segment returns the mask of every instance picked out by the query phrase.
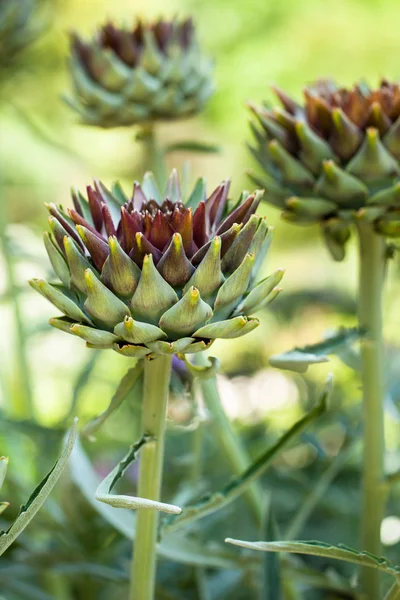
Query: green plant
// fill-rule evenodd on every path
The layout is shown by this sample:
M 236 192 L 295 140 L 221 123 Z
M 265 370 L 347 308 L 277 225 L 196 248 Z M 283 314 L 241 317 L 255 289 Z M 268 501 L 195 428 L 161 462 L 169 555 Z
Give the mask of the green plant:
M 357 232 L 359 243 L 359 261 L 358 310 L 360 327 L 366 331 L 361 352 L 364 422 L 364 457 L 361 549 L 376 555 L 381 553 L 380 529 L 385 510 L 384 433 L 384 352 L 382 336 L 382 293 L 385 281 L 386 264 L 390 251 L 384 237 L 399 235 L 399 130 L 400 90 L 398 84 L 383 80 L 377 90 L 370 89 L 366 84 L 360 84 L 351 89 L 339 88 L 332 81 L 320 81 L 306 89 L 304 106 L 300 106 L 280 90 L 275 90 L 284 108 L 261 108 L 251 105 L 261 128 L 253 127 L 257 145 L 251 150 L 265 171 L 266 177 L 251 176 L 257 181 L 265 183 L 266 199 L 273 204 L 284 209 L 283 217 L 295 223 L 320 223 L 328 247 L 334 259 L 342 260 L 345 253 L 344 247 L 353 229 Z M 366 569 L 363 576 L 363 591 L 369 599 L 374 600 L 380 595 L 380 573 Z

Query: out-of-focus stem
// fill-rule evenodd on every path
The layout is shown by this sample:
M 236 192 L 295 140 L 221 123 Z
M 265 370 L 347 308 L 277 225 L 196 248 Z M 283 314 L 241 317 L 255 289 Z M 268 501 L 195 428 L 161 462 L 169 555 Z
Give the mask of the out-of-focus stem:
M 160 499 L 163 467 L 165 429 L 166 423 L 166 415 L 172 356 L 161 356 L 151 361 L 145 361 L 144 374 L 144 386 L 142 412 L 142 434 L 152 439 L 141 448 L 140 460 L 138 496 L 156 501 Z M 137 512 L 130 594 L 129 600 L 153 600 L 155 592 L 157 529 L 159 514 L 154 508 L 143 508 Z
M 362 538 L 361 549 L 376 555 L 381 556 L 381 546 L 380 531 L 385 505 L 384 458 L 385 443 L 384 436 L 384 351 L 382 335 L 382 294 L 385 276 L 386 256 L 386 243 L 384 238 L 375 233 L 370 224 L 360 222 L 358 226 L 360 271 L 359 284 L 359 316 L 360 326 L 366 329 L 366 338 L 363 342 L 361 351 L 363 396 L 364 434 L 362 499 Z M 362 590 L 368 600 L 380 599 L 380 581 L 379 570 L 365 568 L 362 573 Z
M 15 278 L 13 258 L 6 232 L 7 218 L 6 202 L 0 184 L 0 244 L 3 256 L 5 266 L 7 286 L 6 292 L 7 298 L 10 302 L 13 312 L 14 324 L 15 332 L 13 350 L 14 360 L 13 368 L 16 375 L 15 379 L 18 383 L 12 396 L 12 400 L 13 404 L 12 408 L 16 417 L 21 418 L 31 418 L 33 415 L 33 400 L 29 369 L 26 348 L 26 337 L 23 320 L 20 307 L 19 292 Z
M 242 474 L 251 463 L 249 455 L 240 440 L 234 432 L 231 424 L 224 410 L 220 398 L 216 378 L 215 377 L 205 380 L 200 380 L 200 386 L 203 399 L 208 410 L 212 416 L 212 426 L 216 437 L 224 454 L 226 459 L 231 466 L 232 471 L 235 476 Z M 264 507 L 261 490 L 259 484 L 253 483 L 248 489 L 245 494 L 245 498 L 248 504 L 257 526 L 260 528 L 263 520 Z M 201 352 L 196 356 L 196 363 L 206 365 L 206 359 Z
M 163 150 L 159 143 L 157 133 L 157 126 L 153 123 L 151 123 L 142 127 L 139 138 L 143 144 L 145 149 L 145 166 L 146 170 L 151 170 L 155 176 L 158 183 L 162 188 L 166 182 L 166 172 L 165 155 Z

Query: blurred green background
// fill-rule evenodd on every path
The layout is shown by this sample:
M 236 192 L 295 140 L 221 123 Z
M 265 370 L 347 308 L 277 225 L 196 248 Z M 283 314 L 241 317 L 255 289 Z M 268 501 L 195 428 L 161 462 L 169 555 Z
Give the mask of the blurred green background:
M 365 0 L 336 2 L 334 6 L 315 1 L 212 1 L 170 0 L 167 5 L 156 0 L 141 2 L 89 0 L 84 1 L 48 2 L 41 15 L 46 27 L 44 34 L 24 55 L 25 68 L 4 85 L 1 105 L 0 158 L 2 185 L 2 202 L 7 208 L 16 253 L 22 254 L 17 269 L 17 288 L 24 292 L 21 297 L 24 324 L 34 334 L 28 342 L 29 366 L 34 379 L 34 396 L 39 418 L 45 422 L 55 422 L 69 409 L 73 376 L 88 353 L 80 342 L 47 330 L 46 319 L 55 311 L 27 288 L 26 279 L 44 274 L 48 264 L 38 235 L 46 228 L 47 212 L 43 206 L 44 201 L 70 205 L 69 187 L 83 189 L 95 176 L 108 184 L 119 178 L 129 190 L 134 178 L 140 178 L 146 168 L 140 143 L 135 142 L 135 129 L 102 130 L 77 124 L 75 116 L 61 99 L 70 87 L 67 65 L 69 31 L 75 30 L 89 37 L 105 19 L 130 25 L 135 17 L 182 16 L 193 15 L 197 25 L 200 42 L 215 59 L 217 91 L 202 114 L 189 120 L 160 126 L 159 136 L 163 142 L 196 139 L 220 145 L 219 155 L 186 156 L 176 151 L 168 157 L 170 167 L 189 163 L 191 180 L 205 175 L 211 188 L 227 176 L 232 177 L 233 196 L 251 185 L 244 171 L 255 166 L 245 145 L 250 139 L 246 101 L 272 100 L 270 84 L 275 83 L 300 99 L 303 85 L 319 77 L 333 77 L 346 84 L 365 77 L 373 86 L 381 76 L 396 77 L 398 62 L 400 13 L 394 0 L 379 1 Z M 276 227 L 268 268 L 285 267 L 284 292 L 263 319 L 263 326 L 251 335 L 232 343 L 217 343 L 212 350 L 222 358 L 224 371 L 251 370 L 266 363 L 267 355 L 319 339 L 328 327 L 353 323 L 354 295 L 356 277 L 355 248 L 351 247 L 345 262 L 337 265 L 331 261 L 319 237 L 317 229 L 291 227 L 279 221 L 279 212 L 265 205 L 262 209 Z M 1 304 L 2 334 L 1 339 L 2 405 L 7 408 L 5 389 L 12 393 L 18 382 L 13 380 L 13 321 L 6 301 Z M 392 264 L 387 294 L 387 338 L 394 344 L 399 336 L 400 314 L 394 301 L 398 293 L 396 267 Z M 123 359 L 106 354 L 103 359 L 108 368 L 100 371 L 106 377 L 125 368 Z M 96 404 L 107 401 L 107 394 L 95 392 Z M 3 294 L 7 285 L 3 265 L 0 280 Z M 309 289 L 310 295 L 297 298 L 291 294 Z M 24 259 L 27 255 L 34 257 L 36 264 Z
M 221 153 L 198 156 L 176 152 L 168 155 L 169 166 L 188 169 L 192 183 L 199 176 L 206 176 L 210 189 L 227 176 L 232 177 L 232 196 L 250 187 L 245 170 L 256 167 L 245 145 L 250 139 L 246 101 L 273 100 L 269 85 L 273 82 L 300 99 L 303 85 L 319 77 L 332 77 L 347 85 L 363 77 L 373 86 L 382 76 L 395 79 L 399 72 L 400 38 L 400 12 L 397 0 L 338 0 L 335 4 L 313 0 L 168 0 L 129 1 L 125 0 L 49 0 L 40 17 L 46 29 L 40 39 L 24 53 L 23 68 L 2 84 L 0 99 L 0 167 L 2 212 L 7 215 L 9 243 L 16 274 L 11 291 L 6 261 L 0 254 L 0 408 L 6 419 L 28 417 L 24 379 L 31 379 L 35 422 L 40 426 L 57 427 L 73 410 L 84 422 L 105 409 L 119 380 L 129 365 L 126 359 L 108 351 L 100 352 L 87 386 L 89 352 L 79 339 L 61 334 L 46 324 L 55 310 L 27 286 L 26 279 L 45 275 L 50 271 L 41 238 L 48 217 L 43 202 L 70 204 L 69 190 L 72 185 L 83 190 L 94 176 L 108 185 L 118 178 L 129 192 L 133 179 L 140 178 L 146 169 L 141 145 L 135 141 L 135 128 L 105 131 L 80 125 L 61 97 L 70 87 L 67 65 L 69 30 L 90 36 L 105 19 L 130 25 L 135 17 L 194 16 L 201 44 L 215 59 L 216 93 L 200 116 L 182 122 L 162 124 L 158 132 L 162 142 L 196 139 L 221 146 Z M 293 227 L 280 222 L 278 212 L 264 205 L 261 210 L 277 228 L 265 269 L 286 268 L 282 294 L 261 317 L 262 326 L 243 339 L 216 342 L 211 351 L 222 361 L 221 389 L 228 414 L 246 433 L 248 426 L 276 432 L 291 425 L 301 412 L 300 405 L 331 370 L 335 375 L 334 406 L 352 415 L 359 403 L 359 383 L 353 372 L 336 359 L 312 368 L 305 379 L 268 368 L 269 355 L 320 340 L 328 329 L 355 325 L 356 247 L 352 241 L 345 262 L 336 265 L 329 257 L 316 228 Z M 393 471 L 400 465 L 398 425 L 399 421 L 400 381 L 397 345 L 400 341 L 399 280 L 398 261 L 391 261 L 385 299 L 385 334 L 391 349 L 391 379 L 387 418 L 388 466 Z M 316 454 L 300 444 L 295 453 L 282 458 L 284 469 L 300 469 L 313 463 Z M 129 430 L 117 419 L 105 427 L 105 438 L 126 445 L 133 441 Z M 12 300 L 18 295 L 28 363 L 22 365 L 17 346 L 17 327 Z M 14 447 L 20 471 L 25 471 L 17 437 L 12 439 L 3 423 L 0 439 L 9 454 Z M 334 456 L 341 441 L 342 430 L 326 422 L 324 442 Z M 34 483 L 36 474 L 26 467 L 24 479 Z M 178 406 L 172 416 L 185 419 L 184 408 Z M 399 541 L 398 523 L 395 536 L 392 545 Z

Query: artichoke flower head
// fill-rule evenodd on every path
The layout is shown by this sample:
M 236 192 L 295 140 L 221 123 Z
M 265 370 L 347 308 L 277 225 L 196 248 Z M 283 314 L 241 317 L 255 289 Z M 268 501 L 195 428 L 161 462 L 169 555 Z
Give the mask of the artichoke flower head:
M 106 128 L 187 117 L 200 111 L 213 91 L 212 71 L 213 67 L 212 61 L 203 54 L 196 40 L 194 25 L 190 18 L 181 22 L 174 20 L 149 23 L 138 20 L 133 29 L 118 28 L 110 23 L 103 26 L 93 39 L 87 42 L 83 41 L 74 33 L 71 38 L 71 49 L 70 68 L 74 86 L 74 95 L 66 101 L 80 116 L 82 123 Z
M 280 290 L 276 287 L 284 272 L 280 270 L 256 284 L 255 279 L 271 241 L 271 231 L 264 219 L 254 215 L 263 192 L 243 193 L 236 204 L 228 200 L 229 182 L 224 180 L 207 198 L 204 179 L 198 180 L 190 197 L 183 201 L 177 171 L 172 171 L 165 191 L 162 195 L 152 174 L 146 173 L 142 186 L 135 181 L 132 198 L 127 198 L 118 183 L 110 191 L 99 181 L 87 189 L 87 199 L 77 192 L 73 192 L 74 208 L 66 212 L 53 204 L 48 206 L 50 231 L 44 234 L 44 243 L 52 265 L 61 283 L 51 284 L 44 280 L 32 279 L 31 285 L 57 307 L 65 315 L 49 320 L 52 326 L 85 339 L 88 346 L 94 348 L 111 348 L 123 355 L 133 357 L 154 357 L 160 354 L 192 353 L 207 349 L 216 338 L 232 338 L 244 335 L 257 327 L 260 321 L 249 316 L 273 300 Z
M 21 54 L 25 48 L 35 41 L 44 28 L 41 19 L 40 9 L 46 4 L 45 0 L 1 0 L 0 5 L 0 63 L 1 79 L 7 78 L 21 67 Z
M 265 200 L 284 210 L 283 218 L 291 222 L 304 223 L 320 223 L 329 249 L 336 260 L 341 260 L 345 253 L 344 245 L 351 235 L 351 227 L 360 220 L 371 222 L 376 232 L 388 236 L 400 236 L 400 86 L 383 79 L 377 89 L 370 89 L 364 82 L 349 89 L 337 87 L 333 81 L 322 80 L 304 89 L 304 103 L 300 105 L 279 89 L 274 89 L 282 106 L 275 108 L 250 105 L 259 125 L 251 124 L 256 143 L 251 149 L 266 176 L 252 175 L 252 179 L 265 188 Z

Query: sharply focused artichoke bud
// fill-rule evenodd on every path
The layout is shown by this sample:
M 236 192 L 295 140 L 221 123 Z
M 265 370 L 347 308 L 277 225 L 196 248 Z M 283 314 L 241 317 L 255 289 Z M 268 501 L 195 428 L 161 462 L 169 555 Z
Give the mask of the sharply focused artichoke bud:
M 198 113 L 213 92 L 212 72 L 213 68 L 212 61 L 203 54 L 197 43 L 192 19 L 181 22 L 175 21 L 167 22 L 162 20 L 149 24 L 138 21 L 134 29 L 121 29 L 107 23 L 90 42 L 84 42 L 74 34 L 71 40 L 71 72 L 74 84 L 75 97 L 66 100 L 79 113 L 82 122 L 106 128 L 131 125 L 150 121 L 176 119 Z
M 39 24 L 39 20 L 36 18 L 39 7 L 44 4 L 44 0 L 1 0 L 0 5 L 0 68 L 2 72 L 6 72 L 13 71 L 18 64 L 21 52 L 31 43 L 34 41 L 43 28 Z
M 54 327 L 81 337 L 93 348 L 111 348 L 124 355 L 134 357 L 154 356 L 158 354 L 193 353 L 209 348 L 215 338 L 233 338 L 242 336 L 256 328 L 260 321 L 249 316 L 276 297 L 283 272 L 280 270 L 256 284 L 254 280 L 270 243 L 271 233 L 264 219 L 254 214 L 263 192 L 244 193 L 235 205 L 228 201 L 229 182 L 224 180 L 207 199 L 204 180 L 199 179 L 189 198 L 183 203 L 177 172 L 173 170 L 164 194 L 160 192 L 152 174 L 147 172 L 142 185 L 135 183 L 132 198 L 128 199 L 118 184 L 110 191 L 99 182 L 87 188 L 87 200 L 78 193 L 73 193 L 74 208 L 65 213 L 61 207 L 49 205 L 50 232 L 44 234 L 44 243 L 54 269 L 62 284 L 51 284 L 43 280 L 32 280 L 31 285 L 57 307 L 65 316 L 50 321 Z
M 304 105 L 299 105 L 279 89 L 274 89 L 283 108 L 249 106 L 257 118 L 261 127 L 252 126 L 256 141 L 252 151 L 267 177 L 252 175 L 252 179 L 265 188 L 265 200 L 284 210 L 283 217 L 292 222 L 321 224 L 328 247 L 336 260 L 344 258 L 344 246 L 351 233 L 351 225 L 360 220 L 370 221 L 377 232 L 389 236 L 400 236 L 400 86 L 383 79 L 378 89 L 372 90 L 363 83 L 351 89 L 338 88 L 332 81 L 320 81 L 304 90 Z

